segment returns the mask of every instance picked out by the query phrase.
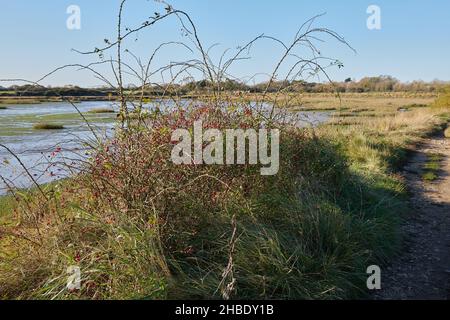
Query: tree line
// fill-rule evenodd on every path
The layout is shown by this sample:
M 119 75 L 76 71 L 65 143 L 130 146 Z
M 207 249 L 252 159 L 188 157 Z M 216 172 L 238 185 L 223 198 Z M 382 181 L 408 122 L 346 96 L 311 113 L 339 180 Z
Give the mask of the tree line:
M 379 76 L 377 77 L 366 77 L 357 81 L 349 78 L 341 82 L 317 82 L 295 81 L 273 81 L 269 86 L 268 83 L 248 84 L 237 80 L 227 79 L 220 83 L 220 90 L 229 92 L 250 93 L 275 92 L 283 91 L 297 93 L 331 93 L 335 92 L 346 93 L 387 92 L 439 92 L 450 86 L 450 83 L 437 80 L 430 82 L 420 81 L 402 82 L 395 78 L 390 76 Z M 45 87 L 33 85 L 14 85 L 9 87 L 0 87 L 0 95 L 3 96 L 68 96 L 110 96 L 116 94 L 116 89 L 108 87 L 94 88 L 83 88 L 76 86 L 52 87 Z M 217 89 L 217 84 L 214 84 L 207 80 L 202 80 L 198 81 L 192 81 L 182 84 L 162 84 L 147 85 L 144 89 L 145 95 L 179 94 L 183 95 L 207 93 Z M 129 92 L 138 91 L 140 92 L 143 88 L 133 85 L 129 85 L 125 87 Z

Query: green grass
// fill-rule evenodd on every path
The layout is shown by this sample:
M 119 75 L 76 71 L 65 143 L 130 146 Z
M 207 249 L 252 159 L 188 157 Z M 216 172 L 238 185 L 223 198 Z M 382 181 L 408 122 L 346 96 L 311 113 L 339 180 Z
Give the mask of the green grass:
M 64 125 L 60 124 L 50 123 L 38 123 L 33 125 L 33 129 L 38 130 L 60 130 L 64 129 Z
M 426 170 L 435 171 L 439 170 L 440 166 L 439 162 L 428 162 L 424 165 L 424 169 Z
M 422 179 L 427 182 L 432 182 L 438 179 L 439 175 L 439 171 L 441 166 L 441 162 L 443 159 L 443 155 L 441 154 L 434 153 L 430 153 L 428 154 L 427 155 L 427 161 L 423 166 L 423 168 Z
M 35 99 L 21 98 L 3 98 L 1 99 L 0 100 L 0 104 L 17 105 L 27 105 L 36 104 L 40 104 L 43 102 L 39 99 Z
M 57 122 L 69 125 L 70 124 L 77 124 L 84 123 L 84 119 L 77 113 L 66 113 L 64 114 L 57 114 L 41 116 L 39 117 L 40 121 L 45 122 Z M 85 113 L 83 115 L 87 121 L 94 123 L 103 122 L 111 122 L 115 121 L 115 117 L 113 113 Z M 29 116 L 20 120 L 22 121 L 34 121 Z M 36 120 L 36 117 L 33 118 Z
M 84 121 L 82 117 L 77 113 L 63 113 L 59 114 L 42 115 L 38 116 L 30 114 L 28 115 L 19 115 L 8 118 L 14 120 L 14 122 L 35 122 L 37 118 L 41 122 L 60 122 L 65 124 L 68 123 L 79 123 L 80 121 Z M 109 113 L 105 114 L 87 113 L 83 116 L 89 121 L 95 122 L 100 121 L 114 121 L 115 118 L 114 115 Z
M 438 176 L 435 172 L 431 171 L 428 171 L 422 174 L 422 179 L 427 182 L 431 182 L 436 180 L 438 177 Z
M 57 114 L 37 116 L 32 114 L 26 115 L 20 115 L 4 117 L 0 117 L 0 137 L 19 136 L 26 136 L 34 133 L 30 126 L 35 123 L 41 123 L 60 124 L 66 126 L 77 126 L 84 125 L 84 121 L 78 113 L 66 113 L 64 114 Z M 106 114 L 93 114 L 87 113 L 83 116 L 91 123 L 109 123 L 115 121 L 116 119 L 115 115 L 110 113 Z
M 0 196 L 0 222 L 3 216 L 4 218 L 5 216 L 10 214 L 14 204 L 14 200 L 12 196 Z
M 108 108 L 100 108 L 96 109 L 93 109 L 88 112 L 91 113 L 96 114 L 109 113 L 114 113 L 116 112 L 112 109 Z
M 8 125 L 2 126 L 4 125 L 0 125 L 0 136 L 3 137 L 7 137 L 22 136 L 27 134 L 31 134 L 33 130 L 30 128 L 19 127 Z
M 434 104 L 434 107 L 441 108 L 449 108 L 450 106 L 450 87 L 448 87 L 440 93 Z
M 0 96 L 13 96 L 18 94 L 16 93 L 18 92 L 14 91 L 8 90 L 10 91 L 0 91 Z
M 426 155 L 428 156 L 427 157 L 429 161 L 434 162 L 439 162 L 443 160 L 443 155 L 438 153 L 430 153 Z

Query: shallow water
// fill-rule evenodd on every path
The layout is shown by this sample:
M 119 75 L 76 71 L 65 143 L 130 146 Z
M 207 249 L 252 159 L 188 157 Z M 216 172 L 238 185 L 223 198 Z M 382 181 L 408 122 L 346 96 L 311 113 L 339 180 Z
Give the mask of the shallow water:
M 88 156 L 87 152 L 89 148 L 83 141 L 94 142 L 92 133 L 82 118 L 70 103 L 44 103 L 46 104 L 8 106 L 8 109 L 0 110 L 0 143 L 7 147 L 18 156 L 35 181 L 41 184 L 66 177 L 75 172 L 76 168 L 71 172 L 71 165 L 76 166 L 80 159 Z M 26 188 L 32 186 L 33 182 L 17 159 L 5 148 L 0 147 L 0 176 L 6 180 L 9 185 L 19 188 Z M 115 114 L 101 114 L 89 116 L 91 126 L 99 135 L 104 137 L 111 134 L 114 124 Z M 107 102 L 82 102 L 75 105 L 83 114 L 93 109 L 109 107 L 117 110 L 117 106 Z M 33 130 L 33 124 L 43 121 L 48 122 L 55 122 L 64 124 L 64 130 Z M 0 184 L 0 194 L 5 194 L 7 187 L 2 178 Z M 56 117 L 48 120 L 48 116 Z
M 37 183 L 42 184 L 70 176 L 79 170 L 80 160 L 89 158 L 89 143 L 95 143 L 94 136 L 85 122 L 70 103 L 61 102 L 32 105 L 18 105 L 10 106 L 4 110 L 0 110 L 0 143 L 6 146 L 19 157 L 21 162 L 28 170 L 28 174 L 19 161 L 8 151 L 0 145 L 0 195 L 7 193 L 8 185 L 18 188 L 28 188 L 34 185 L 29 173 Z M 86 115 L 91 126 L 101 138 L 113 136 L 116 114 L 88 114 L 90 110 L 101 108 L 110 108 L 118 111 L 117 103 L 94 101 L 75 103 L 79 111 Z M 314 126 L 327 121 L 329 114 L 324 112 L 304 112 L 289 115 L 299 120 L 299 126 Z M 63 130 L 34 130 L 32 125 L 41 121 L 65 124 Z M 156 104 L 146 104 L 145 109 L 153 109 Z M 192 101 L 185 101 L 181 103 L 192 103 Z M 174 104 L 166 102 L 169 106 Z M 6 180 L 7 184 L 2 180 Z

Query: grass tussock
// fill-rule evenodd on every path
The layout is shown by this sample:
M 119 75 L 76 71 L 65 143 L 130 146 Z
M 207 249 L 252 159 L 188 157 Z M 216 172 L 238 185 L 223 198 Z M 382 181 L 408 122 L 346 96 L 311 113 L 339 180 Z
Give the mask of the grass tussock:
M 422 179 L 427 182 L 431 182 L 435 181 L 438 177 L 437 173 L 434 171 L 427 171 L 422 174 Z
M 98 109 L 93 109 L 88 112 L 88 113 L 95 114 L 111 113 L 115 113 L 115 111 L 113 109 L 109 108 L 96 108 Z
M 431 182 L 437 180 L 439 176 L 439 171 L 441 167 L 441 163 L 443 159 L 443 155 L 442 154 L 430 153 L 432 154 L 427 154 L 427 161 L 423 166 L 422 170 L 423 170 L 422 176 L 423 180 L 427 182 Z
M 64 126 L 62 124 L 46 123 L 38 123 L 33 125 L 33 129 L 38 130 L 60 130 L 64 129 Z

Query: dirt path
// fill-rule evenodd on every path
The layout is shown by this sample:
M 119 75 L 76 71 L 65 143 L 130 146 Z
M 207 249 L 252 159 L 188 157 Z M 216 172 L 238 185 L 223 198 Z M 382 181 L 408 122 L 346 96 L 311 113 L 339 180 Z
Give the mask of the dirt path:
M 401 254 L 390 267 L 385 267 L 382 271 L 382 289 L 375 294 L 375 299 L 450 299 L 450 140 L 442 137 L 435 137 L 423 142 L 405 169 L 405 175 L 412 198 L 409 213 L 402 227 L 405 237 Z M 438 179 L 432 182 L 425 182 L 422 177 L 423 167 L 427 161 L 430 153 L 443 155 Z

